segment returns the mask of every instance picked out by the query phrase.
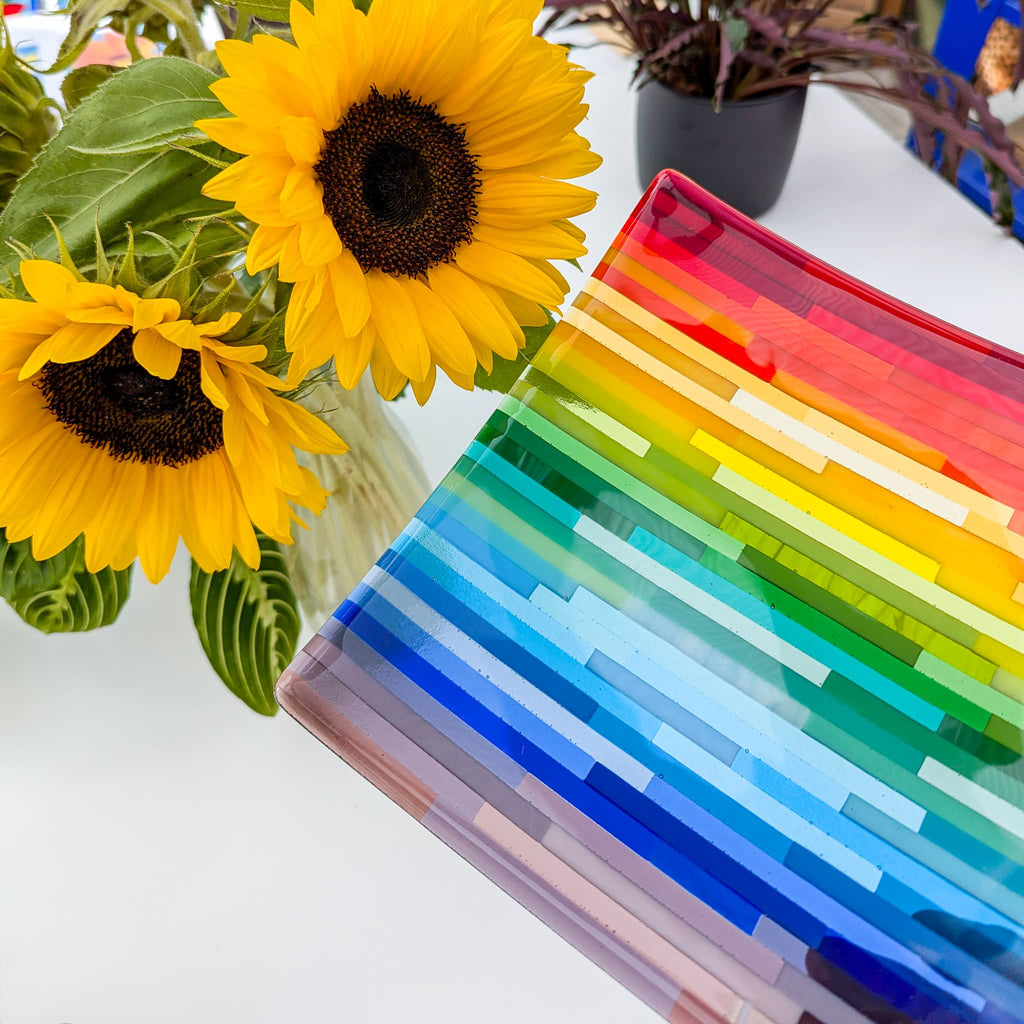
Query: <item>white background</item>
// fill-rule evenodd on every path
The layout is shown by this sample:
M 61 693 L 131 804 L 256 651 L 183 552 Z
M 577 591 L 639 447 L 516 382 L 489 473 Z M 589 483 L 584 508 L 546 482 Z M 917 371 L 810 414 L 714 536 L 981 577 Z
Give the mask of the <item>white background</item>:
M 133 599 L 115 627 L 90 635 L 43 638 L 0 605 L 0 1023 L 5 1024 L 369 1024 L 487 1022 L 491 1024 L 652 1024 L 652 1013 L 450 851 L 283 715 L 266 721 L 236 702 L 206 666 L 188 616 L 186 558 L 180 555 L 170 577 L 157 589 L 136 574 Z M 812 88 L 794 167 L 778 207 L 762 219 L 768 226 L 847 271 L 969 329 L 1019 349 L 1024 248 L 999 234 L 975 208 L 911 159 L 844 99 Z M 593 49 L 580 57 L 600 72 L 588 90 L 592 114 L 584 129 L 607 162 L 589 183 L 602 194 L 597 211 L 584 219 L 593 253 L 583 263 L 590 270 L 640 195 L 632 167 L 634 98 L 627 90 L 628 68 L 607 52 Z M 436 483 L 486 417 L 494 398 L 440 389 L 426 409 L 400 402 L 401 415 L 419 440 L 430 479 Z

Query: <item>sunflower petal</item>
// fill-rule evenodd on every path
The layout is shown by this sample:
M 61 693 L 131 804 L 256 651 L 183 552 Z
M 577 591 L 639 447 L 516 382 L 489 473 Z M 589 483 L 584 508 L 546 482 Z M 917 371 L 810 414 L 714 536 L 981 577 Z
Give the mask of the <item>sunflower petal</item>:
M 311 165 L 317 162 L 323 150 L 325 142 L 323 131 L 316 121 L 310 118 L 287 117 L 278 124 L 277 128 L 283 139 L 287 152 L 297 164 Z
M 267 405 L 271 420 L 278 428 L 278 433 L 290 443 L 302 448 L 307 451 L 325 454 L 343 454 L 349 450 L 349 446 L 329 425 L 309 411 L 296 403 L 280 397 Z
M 569 218 L 590 211 L 596 203 L 596 193 L 567 182 L 547 180 L 531 174 L 509 173 L 484 176 L 477 201 L 480 222 L 514 230 L 533 227 L 550 221 Z
M 198 351 L 202 349 L 203 345 L 202 338 L 194 323 L 182 320 L 154 325 L 153 329 L 169 341 L 183 349 Z
M 301 222 L 316 218 L 324 221 L 323 190 L 309 165 L 297 165 L 288 173 L 280 197 L 280 206 L 282 217 Z
M 160 323 L 177 320 L 181 312 L 179 303 L 175 300 L 167 298 L 156 298 L 154 299 L 142 299 L 136 304 L 131 324 L 134 331 L 139 331 L 156 325 Z
M 123 329 L 120 325 L 98 324 L 84 324 L 70 323 L 53 334 L 51 341 L 52 345 L 49 356 L 50 361 L 60 363 L 78 362 L 89 358 L 98 352 Z
M 223 117 L 196 121 L 194 127 L 225 148 L 246 155 L 252 155 L 261 153 L 279 155 L 285 152 L 285 144 L 279 133 L 254 125 L 250 122 L 237 117 Z
M 473 341 L 499 353 L 511 352 L 513 358 L 518 348 L 505 322 L 478 283 L 456 267 L 449 264 L 434 268 L 427 274 L 432 288 L 458 316 Z
M 195 324 L 195 328 L 200 336 L 205 339 L 215 338 L 232 330 L 242 318 L 242 314 L 234 311 L 226 312 L 216 320 Z M 266 354 L 265 346 L 247 346 L 244 351 L 263 349 L 261 354 L 256 357 L 263 359 Z M 239 356 L 235 358 L 243 358 Z
M 436 383 L 436 368 L 432 366 L 430 372 L 425 380 L 421 382 L 410 382 L 416 401 L 421 407 L 425 405 L 432 393 Z
M 331 220 L 325 215 L 306 220 L 300 226 L 300 253 L 304 261 L 310 266 L 319 266 L 330 263 L 341 257 L 343 250 L 343 245 Z
M 93 518 L 85 528 L 85 554 L 87 571 L 94 572 L 114 564 L 125 549 L 130 547 L 132 551 L 128 563 L 134 558 L 134 539 L 138 516 L 146 486 L 146 467 L 142 464 L 130 460 L 116 463 L 116 471 L 112 475 L 111 486 Z
M 249 274 L 253 275 L 274 265 L 279 262 L 286 239 L 294 228 L 290 226 L 284 227 L 274 227 L 260 224 L 254 231 L 246 252 L 246 269 Z
M 138 557 L 147 579 L 152 583 L 159 583 L 169 570 L 181 532 L 183 510 L 179 471 L 171 467 L 150 465 L 146 469 L 146 490 L 140 507 L 138 521 Z
M 399 395 L 408 382 L 408 377 L 398 370 L 382 346 L 377 346 L 374 350 L 370 362 L 372 377 L 377 390 L 386 401 L 392 400 Z
M 375 328 L 383 346 L 398 372 L 411 379 L 425 380 L 431 365 L 429 348 L 419 319 L 408 289 L 400 282 L 388 275 L 372 271 L 366 278 L 372 305 L 372 317 Z
M 367 323 L 354 337 L 346 339 L 339 344 L 335 353 L 335 368 L 339 383 L 343 388 L 350 389 L 354 388 L 363 375 L 369 364 L 371 356 L 378 339 L 372 324 Z
M 567 293 L 560 289 L 547 273 L 530 263 L 527 259 L 499 249 L 478 240 L 459 250 L 456 256 L 456 263 L 465 272 L 486 282 L 515 292 L 530 300 L 552 307 L 559 306 Z
M 84 517 L 79 512 L 84 491 L 88 488 L 95 456 L 99 455 L 96 451 L 69 439 L 67 443 L 60 445 L 48 462 L 49 480 L 44 499 L 35 510 L 32 537 L 32 555 L 38 561 L 49 559 L 63 550 L 78 537 L 90 517 L 88 508 Z
M 342 252 L 329 266 L 329 280 L 338 314 L 345 334 L 351 337 L 358 333 L 366 324 L 370 318 L 371 304 L 367 281 L 362 269 L 355 257 L 348 249 L 343 248 Z
M 68 289 L 78 282 L 73 274 L 60 264 L 46 260 L 26 260 L 21 262 L 19 271 L 23 285 L 34 300 L 42 306 L 64 311 Z
M 169 341 L 154 329 L 148 328 L 136 333 L 133 344 L 133 354 L 136 361 L 153 376 L 166 380 L 172 379 L 177 372 L 181 361 L 182 349 Z
M 498 227 L 484 223 L 478 223 L 474 228 L 474 237 L 496 248 L 522 256 L 546 259 L 575 259 L 586 255 L 587 249 L 580 241 L 550 222 L 530 228 L 511 229 Z
M 474 373 L 477 363 L 477 358 L 465 330 L 448 305 L 427 286 L 416 280 L 409 280 L 407 287 L 423 327 L 431 353 L 436 361 L 452 368 L 458 373 Z
M 222 410 L 226 409 L 231 405 L 228 397 L 229 389 L 217 358 L 208 350 L 204 349 L 201 354 L 201 388 L 204 394 L 213 405 Z

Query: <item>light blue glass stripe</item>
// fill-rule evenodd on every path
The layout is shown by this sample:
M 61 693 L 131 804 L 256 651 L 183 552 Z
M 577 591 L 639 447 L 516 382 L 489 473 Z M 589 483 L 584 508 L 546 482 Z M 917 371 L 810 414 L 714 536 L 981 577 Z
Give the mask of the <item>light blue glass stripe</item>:
M 495 476 L 566 527 L 572 529 L 580 518 L 581 513 L 545 488 L 531 477 L 512 465 L 492 450 L 474 440 L 469 446 L 466 452 L 467 457 L 474 459 L 478 465 Z
M 656 561 L 672 569 L 675 573 L 716 596 L 746 617 L 787 640 L 794 645 L 932 731 L 936 730 L 945 717 L 945 713 L 830 643 L 817 634 L 770 607 L 683 554 L 642 528 L 637 526 L 627 543 Z
M 584 638 L 573 634 L 567 627 L 546 615 L 537 607 L 520 596 L 433 530 L 423 526 L 419 535 L 420 547 L 445 566 L 445 572 L 453 573 L 489 599 L 498 610 L 496 614 L 511 617 L 514 631 L 504 631 L 542 658 L 582 692 L 645 736 L 652 737 L 662 722 L 585 667 L 594 650 Z M 424 560 L 421 554 L 411 548 L 405 553 L 412 562 L 444 583 L 437 565 Z M 474 594 L 462 601 L 479 610 Z
M 723 700 L 722 679 L 657 635 L 581 587 L 570 603 L 631 644 L 637 652 L 625 667 L 652 684 L 660 680 L 659 690 L 741 746 L 748 747 L 763 759 L 770 759 L 775 750 L 775 767 L 784 772 L 794 770 L 790 758 L 797 758 L 842 788 L 853 793 L 914 831 L 918 830 L 926 812 L 919 806 L 809 736 L 760 701 L 737 689 L 730 690 L 728 698 Z

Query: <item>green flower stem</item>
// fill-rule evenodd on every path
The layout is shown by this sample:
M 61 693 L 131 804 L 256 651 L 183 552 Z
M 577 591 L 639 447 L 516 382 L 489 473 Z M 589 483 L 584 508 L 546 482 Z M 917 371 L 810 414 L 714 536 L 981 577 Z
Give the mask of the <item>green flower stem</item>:
M 186 57 L 193 61 L 198 61 L 200 57 L 208 51 L 200 33 L 199 28 L 190 5 L 176 0 L 148 0 L 149 5 L 153 10 L 167 18 L 174 26 Z

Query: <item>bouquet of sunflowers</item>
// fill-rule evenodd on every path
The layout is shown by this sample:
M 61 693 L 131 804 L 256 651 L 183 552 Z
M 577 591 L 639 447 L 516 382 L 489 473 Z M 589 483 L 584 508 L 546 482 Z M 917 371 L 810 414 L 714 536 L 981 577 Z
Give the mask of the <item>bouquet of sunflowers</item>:
M 429 400 L 439 370 L 460 387 L 503 386 L 546 335 L 568 286 L 553 262 L 583 255 L 583 234 L 569 219 L 592 208 L 595 194 L 571 182 L 600 163 L 578 132 L 586 72 L 569 62 L 566 50 L 533 35 L 541 0 L 292 0 L 71 0 L 69 34 L 53 72 L 69 66 L 100 23 L 113 24 L 137 57 L 141 37 L 163 46 L 162 54 L 121 68 L 77 68 L 62 83 L 63 106 L 50 100 L 6 40 L 0 68 L 0 259 L 6 272 L 0 302 L 0 593 L 23 619 L 44 632 L 85 630 L 112 623 L 128 599 L 135 561 L 152 583 L 164 579 L 181 541 L 193 560 L 189 596 L 199 639 L 219 677 L 256 711 L 274 713 L 273 683 L 294 652 L 299 632 L 298 608 L 283 551 L 330 500 L 308 456 L 345 460 L 348 445 L 309 397 L 325 379 L 343 396 L 368 374 L 384 401 L 410 390 L 420 404 Z M 214 28 L 229 38 L 206 47 Z

